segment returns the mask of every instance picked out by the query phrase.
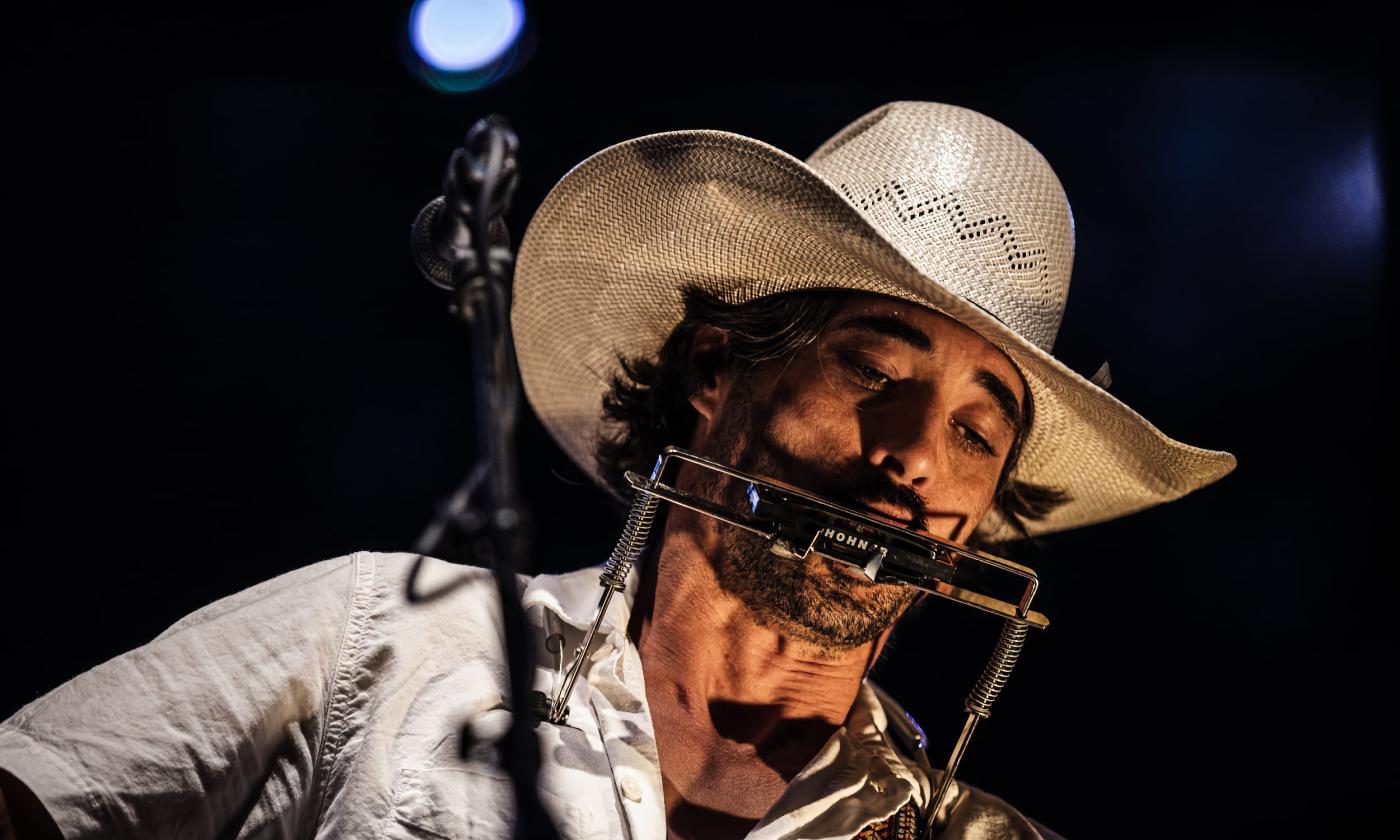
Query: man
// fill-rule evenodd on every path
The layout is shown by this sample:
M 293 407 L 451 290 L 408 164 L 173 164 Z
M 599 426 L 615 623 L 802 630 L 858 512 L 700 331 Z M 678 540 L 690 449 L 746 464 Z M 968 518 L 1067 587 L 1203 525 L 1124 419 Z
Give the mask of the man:
M 1073 249 L 1072 217 L 1056 176 L 1032 146 L 1005 126 L 967 108 L 897 101 L 859 118 L 803 162 L 754 139 L 717 131 L 664 132 L 609 147 L 570 170 L 540 206 L 520 246 L 512 320 L 525 390 L 541 419 L 573 459 L 621 496 L 623 469 L 647 472 L 662 446 L 675 444 L 946 539 L 988 546 L 1110 519 L 1181 496 L 1230 472 L 1233 456 L 1180 444 L 1048 354 L 1064 309 Z M 19 820 L 53 818 L 68 835 L 505 837 L 514 823 L 510 788 L 492 746 L 509 723 L 498 602 L 486 573 L 427 561 L 417 586 L 458 585 L 450 596 L 413 606 L 404 599 L 412 556 L 360 553 L 298 570 L 195 612 L 152 642 L 62 685 L 0 726 L 0 783 Z M 941 837 L 1055 837 L 1002 800 L 955 780 L 939 813 L 927 814 L 940 776 L 902 736 L 902 712 L 865 677 L 914 592 L 848 577 L 814 556 L 802 562 L 775 557 L 754 536 L 680 508 L 666 510 L 644 561 L 608 609 L 561 724 L 540 724 L 540 800 L 564 837 L 913 837 L 927 817 Z M 521 596 L 532 626 L 538 690 L 551 695 L 595 614 L 597 569 L 529 580 Z M 706 472 L 687 470 L 675 479 L 681 489 L 730 505 L 740 490 Z M 472 723 L 465 760 L 456 735 L 464 720 Z

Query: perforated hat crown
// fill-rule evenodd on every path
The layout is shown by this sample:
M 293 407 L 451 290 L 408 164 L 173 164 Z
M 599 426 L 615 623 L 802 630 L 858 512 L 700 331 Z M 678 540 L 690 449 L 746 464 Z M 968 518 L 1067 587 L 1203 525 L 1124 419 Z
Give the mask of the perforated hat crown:
M 512 321 L 526 394 L 547 428 L 578 465 L 600 481 L 592 455 L 600 434 L 610 433 L 600 406 L 620 358 L 655 353 L 683 315 L 681 291 L 694 284 L 733 304 L 796 289 L 833 288 L 884 294 L 918 303 L 955 318 L 1007 353 L 1030 387 L 1037 412 L 1012 478 L 1066 490 L 1072 499 L 1042 520 L 1025 523 L 1033 536 L 1104 521 L 1182 496 L 1227 474 L 1237 463 L 1231 454 L 1182 444 L 1050 355 L 1066 306 L 1075 243 L 1073 217 L 1060 182 L 1043 156 L 1021 136 L 993 118 L 952 104 L 900 101 L 881 106 L 842 129 L 804 162 L 761 141 L 725 131 L 695 130 L 654 133 L 605 148 L 574 167 L 555 185 L 531 220 L 518 253 Z M 1014 533 L 993 508 L 977 530 L 991 539 L 1009 539 Z

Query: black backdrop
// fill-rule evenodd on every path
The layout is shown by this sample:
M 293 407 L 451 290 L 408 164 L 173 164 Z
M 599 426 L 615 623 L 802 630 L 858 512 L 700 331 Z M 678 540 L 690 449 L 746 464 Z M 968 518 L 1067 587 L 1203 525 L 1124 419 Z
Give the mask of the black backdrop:
M 397 55 L 407 3 L 365 12 L 343 4 L 281 2 L 206 9 L 60 10 L 21 17 L 8 99 L 7 476 L 0 715 L 156 634 L 195 607 L 296 566 L 359 549 L 404 550 L 468 466 L 471 432 L 466 335 L 445 314 L 443 297 L 414 275 L 405 243 L 414 213 L 436 194 L 446 157 L 470 122 L 491 111 L 507 115 L 520 135 L 523 178 L 509 221 L 517 241 L 542 196 L 575 162 L 612 143 L 668 128 L 719 128 L 749 134 L 803 157 L 852 118 L 895 98 L 956 102 L 1002 120 L 1035 144 L 1058 171 L 1074 210 L 1078 241 L 1073 288 L 1055 354 L 1086 375 L 1109 359 L 1114 393 L 1176 439 L 1237 454 L 1237 472 L 1189 498 L 1110 523 L 1052 537 L 1020 559 L 1040 571 L 1050 632 L 1034 636 L 992 720 L 978 730 L 962 775 L 1070 836 L 1348 833 L 1377 822 L 1399 791 L 1385 693 L 1374 682 L 1389 672 L 1389 581 L 1378 535 L 1385 513 L 1377 475 L 1391 455 L 1380 399 L 1388 389 L 1384 203 L 1387 146 L 1379 29 L 1344 13 L 1296 24 L 1177 11 L 1121 26 L 992 10 L 849 10 L 824 22 L 660 4 L 633 14 L 534 4 L 539 48 L 527 66 L 486 92 L 449 97 L 417 83 Z M 995 621 L 929 608 L 899 632 L 877 676 L 922 722 L 943 754 L 961 724 L 960 703 L 995 639 Z M 614 514 L 529 415 L 519 445 L 527 491 L 540 520 L 537 567 L 548 572 L 601 562 L 616 533 Z

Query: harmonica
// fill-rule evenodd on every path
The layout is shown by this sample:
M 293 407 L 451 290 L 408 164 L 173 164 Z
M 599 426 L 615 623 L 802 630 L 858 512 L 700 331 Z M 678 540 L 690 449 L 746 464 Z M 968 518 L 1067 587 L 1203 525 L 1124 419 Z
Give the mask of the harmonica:
M 776 479 L 755 475 L 677 447 L 667 447 L 660 455 L 650 478 L 630 471 L 624 476 L 639 498 L 649 496 L 702 513 L 753 533 L 767 541 L 770 552 L 779 557 L 800 560 L 816 555 L 871 582 L 908 586 L 1040 629 L 1048 627 L 1048 618 L 1029 608 L 1038 588 L 1037 574 L 1026 566 L 902 525 L 876 514 L 851 508 Z M 677 488 L 663 481 L 673 463 L 687 463 L 744 483 L 745 507 L 736 510 Z

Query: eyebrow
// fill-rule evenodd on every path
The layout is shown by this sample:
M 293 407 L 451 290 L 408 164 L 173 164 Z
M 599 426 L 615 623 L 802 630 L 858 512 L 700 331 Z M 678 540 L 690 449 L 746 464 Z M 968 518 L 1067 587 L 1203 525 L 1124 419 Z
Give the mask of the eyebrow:
M 1020 434 L 1021 430 L 1020 413 L 1020 406 L 1014 394 L 1002 379 L 987 369 L 979 368 L 974 375 L 974 382 L 984 388 L 992 397 L 996 403 L 1001 415 L 1010 427 L 1014 437 Z
M 896 317 L 885 315 L 864 314 L 850 317 L 838 324 L 836 328 L 874 333 L 900 341 L 924 353 L 932 353 L 934 345 L 932 341 L 924 332 Z
M 894 316 L 871 314 L 862 314 L 849 317 L 836 325 L 836 329 L 874 333 L 902 342 L 923 353 L 930 354 L 934 351 L 933 341 L 921 330 Z M 984 389 L 993 399 L 1002 417 L 1012 430 L 1014 436 L 1021 433 L 1020 404 L 1013 392 L 1001 377 L 983 367 L 975 371 L 973 381 Z

